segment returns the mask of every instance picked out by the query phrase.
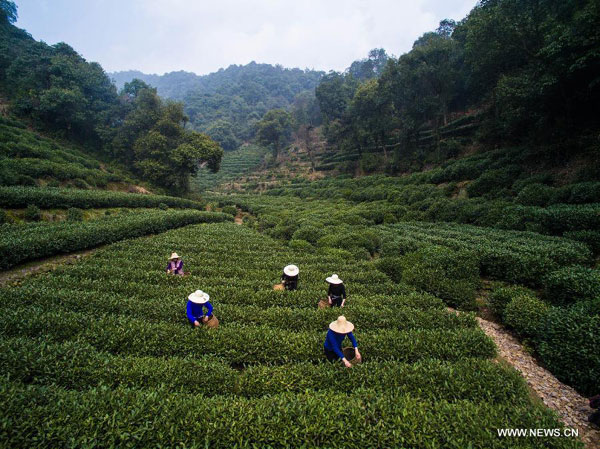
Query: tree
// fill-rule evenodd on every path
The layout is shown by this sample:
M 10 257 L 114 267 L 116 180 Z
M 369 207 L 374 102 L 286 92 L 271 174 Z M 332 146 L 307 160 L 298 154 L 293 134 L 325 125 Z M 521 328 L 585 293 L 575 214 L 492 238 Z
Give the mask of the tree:
M 0 22 L 7 22 L 11 24 L 16 22 L 18 16 L 17 11 L 17 7 L 13 1 L 7 0 L 0 0 Z
M 256 134 L 259 144 L 270 146 L 273 152 L 273 156 L 277 157 L 284 145 L 288 143 L 291 137 L 292 127 L 292 122 L 290 114 L 284 110 L 280 109 L 275 109 L 267 112 L 263 118 L 257 124 L 257 130 Z

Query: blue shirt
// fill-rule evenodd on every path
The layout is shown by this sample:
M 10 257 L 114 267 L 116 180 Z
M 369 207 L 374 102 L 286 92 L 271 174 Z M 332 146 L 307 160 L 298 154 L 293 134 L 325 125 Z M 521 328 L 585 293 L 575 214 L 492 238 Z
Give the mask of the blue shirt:
M 345 334 L 335 332 L 329 328 L 324 345 L 326 350 L 333 351 L 337 354 L 339 358 L 344 358 L 342 350 L 342 342 L 347 335 L 352 343 L 354 348 L 358 347 L 357 346 L 357 342 L 352 332 Z
M 204 316 L 203 309 L 205 306 L 207 309 L 206 317 L 212 315 L 213 307 L 209 301 L 203 304 L 198 304 L 188 300 L 187 305 L 187 318 L 193 326 L 194 321 L 201 321 Z

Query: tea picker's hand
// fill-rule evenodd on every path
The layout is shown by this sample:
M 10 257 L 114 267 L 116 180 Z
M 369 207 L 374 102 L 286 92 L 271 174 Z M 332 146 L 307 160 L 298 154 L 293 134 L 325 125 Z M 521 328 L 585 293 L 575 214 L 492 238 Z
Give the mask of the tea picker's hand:
M 355 356 L 358 361 L 361 361 L 361 355 L 358 349 L 359 348 L 355 348 Z
M 204 316 L 202 319 L 203 322 L 207 322 L 208 320 L 208 316 Z
M 351 368 L 352 366 L 352 364 L 345 358 L 342 359 L 342 360 L 344 364 L 347 368 Z
M 200 325 L 200 323 L 196 320 L 195 322 L 194 320 L 194 325 L 195 327 L 199 327 Z

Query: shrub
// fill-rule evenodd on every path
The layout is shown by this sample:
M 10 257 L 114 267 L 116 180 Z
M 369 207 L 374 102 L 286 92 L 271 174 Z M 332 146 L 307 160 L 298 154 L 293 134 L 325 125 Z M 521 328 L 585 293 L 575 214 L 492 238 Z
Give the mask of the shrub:
M 20 226 L 7 228 L 0 236 L 0 269 L 5 269 L 29 260 L 88 248 L 129 238 L 138 237 L 143 235 L 163 232 L 169 229 L 196 223 L 203 223 L 220 222 L 230 220 L 230 216 L 223 214 L 190 210 L 188 211 L 151 211 L 135 214 L 120 215 L 81 223 L 71 223 L 67 222 L 30 224 L 24 229 Z
M 166 203 L 162 202 L 158 204 L 158 208 L 161 210 L 166 210 L 168 209 L 168 205 Z
M 12 221 L 10 218 L 10 217 L 6 211 L 2 209 L 0 209 L 0 225 L 7 223 L 11 223 Z
M 40 208 L 34 205 L 30 204 L 25 210 L 24 215 L 25 220 L 30 221 L 40 221 L 42 217 L 41 210 Z
M 515 296 L 506 306 L 503 315 L 503 321 L 521 337 L 533 337 L 537 336 L 544 321 L 548 313 L 549 306 L 541 300 L 534 296 L 527 294 L 524 294 Z
M 67 221 L 72 222 L 78 222 L 83 221 L 84 215 L 84 213 L 82 209 L 76 208 L 69 208 L 67 211 Z
M 0 207 L 19 208 L 32 204 L 44 209 L 76 207 L 83 209 L 113 207 L 138 207 L 147 208 L 158 207 L 159 203 L 164 203 L 171 207 L 180 208 L 189 208 L 203 210 L 205 205 L 203 203 L 182 198 L 166 196 L 96 190 L 84 190 L 63 188 L 15 187 L 0 187 Z
M 593 299 L 600 296 L 600 271 L 581 266 L 572 266 L 570 267 L 565 267 L 550 273 L 543 278 L 544 292 L 544 298 L 557 305 L 564 305 L 584 300 Z
M 475 310 L 477 306 L 475 301 L 476 289 L 479 284 L 479 271 L 476 258 L 473 253 L 464 250 L 455 251 L 439 246 L 427 246 L 417 251 L 406 255 L 402 257 L 402 277 L 403 281 L 438 296 L 446 301 L 449 305 L 467 310 Z
M 82 189 L 90 189 L 91 187 L 84 179 L 78 178 L 76 178 L 71 181 L 71 184 L 77 188 Z
M 519 286 L 510 286 L 493 289 L 488 298 L 488 305 L 492 312 L 499 317 L 502 318 L 506 307 L 511 301 L 517 297 L 524 296 L 535 296 L 535 293 L 531 290 L 527 288 Z
M 539 333 L 538 339 L 537 352 L 544 365 L 562 381 L 567 383 L 586 395 L 592 395 L 598 393 L 600 386 L 600 352 L 597 345 L 600 340 L 600 315 L 590 316 L 583 310 L 576 308 L 567 308 L 553 307 L 549 312 Z
M 289 241 L 288 246 L 291 248 L 298 250 L 307 251 L 315 248 L 308 242 L 309 241 L 297 239 L 293 239 Z
M 523 205 L 530 206 L 545 206 L 549 204 L 553 197 L 555 188 L 542 184 L 529 184 L 520 191 L 516 198 L 516 202 Z
M 381 271 L 389 276 L 389 278 L 395 282 L 400 282 L 402 279 L 402 257 L 381 257 L 375 261 L 375 266 Z
M 563 237 L 577 241 L 583 242 L 591 249 L 594 254 L 600 253 L 600 231 L 590 230 L 581 230 L 579 231 L 569 231 L 564 233 Z
M 302 225 L 293 233 L 292 239 L 297 240 L 304 240 L 309 242 L 314 245 L 315 245 L 320 238 L 324 236 L 326 232 L 324 228 L 311 225 Z
M 237 215 L 237 208 L 234 206 L 230 205 L 222 208 L 222 212 L 230 215 L 235 216 Z

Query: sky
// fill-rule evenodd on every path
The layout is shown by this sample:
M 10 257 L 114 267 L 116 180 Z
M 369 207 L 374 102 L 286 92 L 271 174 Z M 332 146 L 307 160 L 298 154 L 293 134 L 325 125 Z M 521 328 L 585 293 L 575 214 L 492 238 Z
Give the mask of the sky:
M 235 64 L 245 65 L 251 61 L 318 70 L 344 70 L 355 60 L 365 58 L 371 48 L 384 48 L 390 54 L 398 56 L 410 50 L 414 41 L 425 32 L 435 30 L 443 18 L 461 20 L 476 5 L 475 0 L 195 0 L 14 0 L 18 7 L 18 26 L 26 30 L 36 39 L 51 44 L 66 42 L 89 61 L 99 62 L 107 72 L 131 70 L 160 74 L 182 70 L 204 75 Z

